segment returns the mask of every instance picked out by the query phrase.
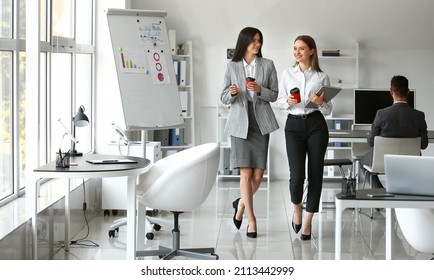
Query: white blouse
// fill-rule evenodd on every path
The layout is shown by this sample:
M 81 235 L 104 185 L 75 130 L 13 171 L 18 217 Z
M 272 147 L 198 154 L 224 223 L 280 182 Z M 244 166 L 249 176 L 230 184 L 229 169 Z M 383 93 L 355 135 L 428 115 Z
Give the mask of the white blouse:
M 295 66 L 287 68 L 283 72 L 279 81 L 279 91 L 278 98 L 276 102 L 277 107 L 282 110 L 287 110 L 287 113 L 294 115 L 300 115 L 309 114 L 317 110 L 321 111 L 322 115 L 329 115 L 332 111 L 332 105 L 331 101 L 323 104 L 323 106 L 318 106 L 318 109 L 309 108 L 305 108 L 305 106 L 309 101 L 309 95 L 316 92 L 324 85 L 330 85 L 329 76 L 323 72 L 318 72 L 310 68 L 303 72 L 300 69 L 298 65 Z M 299 87 L 300 91 L 301 102 L 297 104 L 289 106 L 287 102 L 288 95 L 290 94 L 290 90 L 295 87 Z
M 256 64 L 256 57 L 250 64 L 246 64 L 248 63 L 243 59 L 243 63 L 245 71 L 246 78 L 249 77 L 255 78 Z M 252 101 L 253 99 L 254 92 L 249 90 L 248 93 L 249 93 L 248 98 L 249 101 Z

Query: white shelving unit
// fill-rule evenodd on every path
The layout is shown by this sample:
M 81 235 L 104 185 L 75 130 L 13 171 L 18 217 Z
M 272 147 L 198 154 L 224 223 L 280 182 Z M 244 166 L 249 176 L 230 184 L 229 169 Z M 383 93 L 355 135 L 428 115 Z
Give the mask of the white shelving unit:
M 340 56 L 325 56 L 321 55 L 323 50 L 319 50 L 319 58 L 320 66 L 324 72 L 328 74 L 330 78 L 331 85 L 341 87 L 344 89 L 353 89 L 358 87 L 359 81 L 359 45 L 357 41 L 352 48 L 344 49 L 340 49 Z
M 183 48 L 186 54 L 176 54 L 172 56 L 174 61 L 180 64 L 184 64 L 185 67 L 180 67 L 179 71 L 175 70 L 175 72 L 185 81 L 181 81 L 178 85 L 178 91 L 180 95 L 181 102 L 185 124 L 185 128 L 180 129 L 182 136 L 180 145 L 171 145 L 162 143 L 161 149 L 163 154 L 163 157 L 175 152 L 195 146 L 194 102 L 194 92 L 193 69 L 193 44 L 190 40 L 185 42 Z M 155 131 L 147 135 L 155 141 L 160 140 L 155 137 Z
M 229 158 L 231 146 L 230 145 L 230 137 L 224 133 L 224 129 L 226 124 L 227 119 L 229 110 L 229 106 L 225 106 L 218 100 L 217 111 L 217 131 L 216 133 L 217 137 L 217 141 L 220 145 L 221 150 L 220 163 L 217 179 L 222 178 L 239 178 L 239 175 L 236 170 L 230 170 L 230 160 Z M 270 151 L 269 149 L 267 160 L 267 168 L 264 172 L 264 176 L 263 179 L 267 181 L 268 186 L 270 182 L 269 170 L 270 164 Z
M 333 99 L 333 113 L 325 118 L 330 129 L 350 129 L 353 121 L 353 111 L 354 105 L 353 90 L 359 87 L 359 43 L 355 42 L 352 48 L 342 49 L 335 46 L 323 49 L 340 49 L 340 56 L 322 56 L 322 50 L 319 50 L 319 60 L 321 69 L 329 75 L 331 85 L 341 87 L 342 91 Z M 330 142 L 325 158 L 350 158 L 351 154 L 351 147 L 349 143 Z M 325 167 L 324 178 L 342 178 L 338 168 L 334 166 Z

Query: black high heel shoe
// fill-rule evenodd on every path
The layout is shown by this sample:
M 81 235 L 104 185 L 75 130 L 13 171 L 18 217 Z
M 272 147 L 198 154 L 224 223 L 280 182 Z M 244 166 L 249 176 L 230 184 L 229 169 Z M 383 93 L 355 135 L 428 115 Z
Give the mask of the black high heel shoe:
M 305 234 L 301 234 L 301 235 L 300 239 L 303 240 L 310 240 L 311 238 L 312 226 L 310 226 L 310 233 L 306 235 Z
M 236 215 L 238 210 L 238 205 L 241 198 L 240 198 L 236 199 L 236 200 L 232 202 L 233 207 L 235 211 L 233 218 L 233 222 L 237 229 L 240 229 L 242 223 L 242 219 L 241 221 L 239 221 L 236 219 Z
M 250 238 L 257 238 L 257 232 L 248 232 L 249 225 L 248 224 L 247 229 L 246 236 Z
M 294 216 L 293 214 L 292 223 L 292 227 L 294 231 L 296 234 L 301 230 L 302 226 L 301 222 L 300 224 L 295 224 L 293 221 Z

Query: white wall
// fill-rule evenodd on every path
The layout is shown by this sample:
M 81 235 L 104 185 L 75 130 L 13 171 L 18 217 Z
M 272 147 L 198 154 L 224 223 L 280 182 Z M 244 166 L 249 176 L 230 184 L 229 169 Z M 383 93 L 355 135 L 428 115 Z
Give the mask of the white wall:
M 295 37 L 301 34 L 309 34 L 315 38 L 320 49 L 325 47 L 343 49 L 352 47 L 355 41 L 360 41 L 360 63 L 359 86 L 370 88 L 388 88 L 391 76 L 401 74 L 409 78 L 411 88 L 416 89 L 417 93 L 416 107 L 425 112 L 429 129 L 434 129 L 434 110 L 429 110 L 434 98 L 431 91 L 434 87 L 431 69 L 434 64 L 434 38 L 431 31 L 434 21 L 431 13 L 434 9 L 434 1 L 426 0 L 366 0 L 362 1 L 356 0 L 312 0 L 308 2 L 288 0 L 208 0 L 204 1 L 192 0 L 160 0 L 156 1 L 144 0 L 131 0 L 131 7 L 136 9 L 153 10 L 164 10 L 168 12 L 166 22 L 169 29 L 177 29 L 177 41 L 192 40 L 194 45 L 194 63 L 196 130 L 197 144 L 216 140 L 216 114 L 215 107 L 219 99 L 226 60 L 226 49 L 234 47 L 239 31 L 246 26 L 258 27 L 264 34 L 263 56 L 274 60 L 279 76 L 283 69 L 293 63 L 292 54 L 292 44 Z M 276 111 L 281 127 L 279 131 L 271 133 L 271 175 L 273 179 L 289 178 L 283 132 L 285 113 Z M 117 86 L 111 77 L 103 81 L 110 92 L 104 92 L 103 96 L 110 96 Z M 108 113 L 103 125 L 106 135 L 108 122 L 119 117 Z M 112 96 L 115 104 L 110 105 L 112 109 L 118 107 L 119 97 Z M 97 48 L 110 48 L 109 44 Z M 104 59 L 113 60 L 112 56 Z

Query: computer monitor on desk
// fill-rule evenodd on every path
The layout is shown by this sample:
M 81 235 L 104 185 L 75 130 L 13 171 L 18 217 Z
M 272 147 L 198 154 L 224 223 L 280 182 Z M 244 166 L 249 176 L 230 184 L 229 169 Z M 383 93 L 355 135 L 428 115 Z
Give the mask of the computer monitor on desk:
M 354 89 L 354 118 L 353 123 L 356 125 L 368 125 L 372 124 L 376 114 L 377 110 L 393 105 L 393 99 L 389 89 Z M 415 91 L 411 89 L 407 99 L 408 104 L 413 108 L 415 108 Z

